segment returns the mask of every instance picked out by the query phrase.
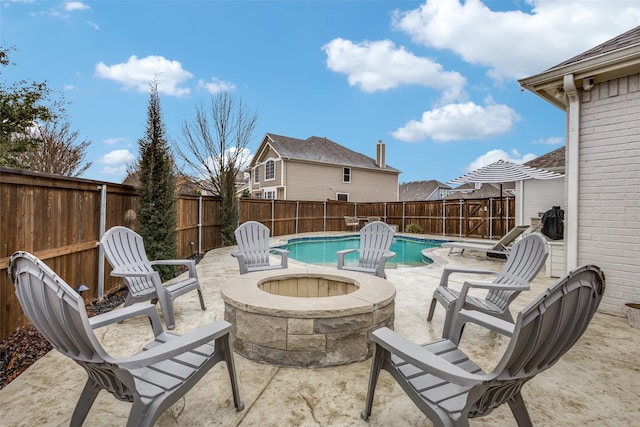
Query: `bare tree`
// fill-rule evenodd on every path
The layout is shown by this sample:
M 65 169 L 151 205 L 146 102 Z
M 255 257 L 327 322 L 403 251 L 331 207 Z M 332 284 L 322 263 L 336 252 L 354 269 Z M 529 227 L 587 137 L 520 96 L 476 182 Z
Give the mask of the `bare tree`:
M 21 153 L 19 157 L 22 163 L 28 165 L 30 170 L 60 175 L 78 177 L 91 166 L 92 162 L 84 162 L 86 151 L 90 144 L 88 140 L 77 142 L 79 132 L 70 130 L 70 125 L 67 121 L 60 124 L 53 122 L 46 122 L 42 125 L 37 127 L 32 131 L 34 138 L 41 142 L 31 151 Z
M 235 242 L 234 232 L 238 222 L 238 199 L 236 195 L 236 177 L 249 159 L 248 145 L 252 140 L 257 121 L 257 113 L 246 111 L 241 101 L 236 102 L 232 96 L 224 92 L 211 97 L 211 107 L 209 113 L 201 106 L 196 109 L 196 117 L 191 121 L 185 121 L 182 127 L 185 145 L 176 147 L 177 153 L 192 170 L 195 176 L 206 177 L 214 194 L 223 199 L 221 219 L 222 227 L 221 235 L 223 244 L 229 245 Z

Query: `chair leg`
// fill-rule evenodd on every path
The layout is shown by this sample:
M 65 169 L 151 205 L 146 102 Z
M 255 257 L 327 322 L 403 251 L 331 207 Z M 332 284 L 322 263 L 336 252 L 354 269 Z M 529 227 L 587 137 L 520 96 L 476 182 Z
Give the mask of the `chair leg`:
M 527 410 L 524 400 L 523 400 L 521 392 L 519 392 L 511 398 L 508 402 L 510 408 L 514 416 L 519 427 L 532 427 L 533 425 Z
M 446 306 L 445 319 L 443 329 L 443 333 L 442 337 L 450 340 L 453 335 L 453 330 L 455 326 L 456 316 L 457 318 L 455 310 L 457 304 L 453 300 L 447 308 Z
M 220 351 L 223 359 L 226 363 L 230 379 L 233 397 L 234 401 L 234 405 L 238 411 L 242 411 L 245 406 L 240 397 L 240 396 L 236 373 L 232 347 L 230 340 L 230 335 L 227 334 L 215 340 L 215 351 Z
M 146 405 L 139 399 L 134 399 L 127 423 L 127 427 L 152 427 L 157 419 L 162 414 L 158 412 L 158 407 L 157 402 L 153 401 Z
M 167 329 L 172 330 L 175 328 L 175 320 L 173 302 L 169 295 L 165 294 L 158 296 L 161 308 L 164 316 L 165 322 Z
M 206 309 L 205 303 L 203 298 L 203 294 L 200 287 L 198 287 L 197 290 L 200 302 L 201 308 L 204 312 Z
M 376 344 L 372 361 L 366 401 L 365 408 L 361 413 L 361 418 L 364 420 L 368 420 L 371 415 L 374 395 L 376 386 L 379 376 L 380 371 L 384 363 L 386 350 L 382 347 Z
M 436 305 L 437 301 L 438 300 L 434 297 L 432 297 L 430 307 L 427 318 L 427 321 L 431 321 L 432 320 Z
M 90 378 L 88 378 L 86 383 L 74 410 L 70 423 L 70 426 L 82 426 L 91 407 L 102 388 Z

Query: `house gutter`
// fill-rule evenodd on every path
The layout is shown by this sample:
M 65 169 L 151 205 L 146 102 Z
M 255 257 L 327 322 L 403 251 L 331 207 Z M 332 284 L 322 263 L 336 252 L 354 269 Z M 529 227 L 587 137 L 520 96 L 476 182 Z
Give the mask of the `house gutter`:
M 565 232 L 566 270 L 570 271 L 577 267 L 578 221 L 579 221 L 578 210 L 578 197 L 579 154 L 580 100 L 578 91 L 573 74 L 568 74 L 563 77 L 563 88 L 566 96 L 569 102 L 567 107 L 568 111 L 567 117 L 568 125 L 566 147 L 566 178 L 567 204 L 565 223 Z

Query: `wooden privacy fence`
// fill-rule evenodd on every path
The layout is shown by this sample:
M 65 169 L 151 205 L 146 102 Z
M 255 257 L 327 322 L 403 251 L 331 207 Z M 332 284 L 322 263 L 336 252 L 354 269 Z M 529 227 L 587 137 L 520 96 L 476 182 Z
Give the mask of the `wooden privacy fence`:
M 251 220 L 260 222 L 270 228 L 272 236 L 276 236 L 312 232 L 340 231 L 349 230 L 344 221 L 344 216 L 371 217 L 379 217 L 388 224 L 397 226 L 398 231 L 406 231 L 410 225 L 417 226 L 424 234 L 491 239 L 500 237 L 514 226 L 515 198 L 491 198 L 485 199 L 448 200 L 403 202 L 354 203 L 337 201 L 298 201 L 241 199 L 240 208 L 240 223 Z
M 22 171 L 0 167 L 0 340 L 4 339 L 19 327 L 28 323 L 15 296 L 14 288 L 7 274 L 9 258 L 14 251 L 23 250 L 30 252 L 43 260 L 71 286 L 85 285 L 90 289 L 82 294 L 86 301 L 91 301 L 121 287 L 121 280 L 110 276 L 111 269 L 105 262 L 97 244 L 105 230 L 116 225 L 123 225 L 136 230 L 138 226 L 138 194 L 132 186 Z M 251 220 L 259 221 L 269 227 L 273 236 L 329 231 L 352 231 L 345 225 L 344 216 L 378 216 L 402 231 L 410 225 L 417 225 L 426 234 L 461 237 L 494 238 L 501 236 L 514 225 L 515 200 L 511 198 L 503 200 L 504 214 L 500 216 L 500 201 L 496 199 L 441 201 L 361 203 L 333 201 L 296 201 L 240 199 L 240 222 Z M 178 257 L 183 258 L 223 246 L 220 236 L 220 199 L 212 196 L 180 195 L 178 202 Z
M 24 250 L 32 253 L 43 260 L 71 286 L 85 285 L 90 289 L 82 294 L 88 302 L 123 286 L 121 280 L 110 276 L 111 267 L 105 261 L 97 244 L 105 230 L 116 225 L 123 225 L 135 230 L 139 227 L 137 191 L 130 186 L 0 168 L 0 339 L 4 339 L 18 327 L 28 323 L 22 312 L 7 271 L 10 255 L 17 250 Z M 212 196 L 186 196 L 180 196 L 177 204 L 178 216 L 177 232 L 178 246 L 178 257 L 185 258 L 196 252 L 202 252 L 221 246 L 219 217 L 220 199 Z

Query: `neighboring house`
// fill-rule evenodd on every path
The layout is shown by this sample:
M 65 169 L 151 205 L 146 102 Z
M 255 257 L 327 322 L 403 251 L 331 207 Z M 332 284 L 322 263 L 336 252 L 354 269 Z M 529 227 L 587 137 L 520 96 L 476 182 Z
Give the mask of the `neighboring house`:
M 601 267 L 606 274 L 607 288 L 600 306 L 601 311 L 622 315 L 625 303 L 640 303 L 640 263 L 638 257 L 640 246 L 640 82 L 640 26 L 537 75 L 520 80 L 520 85 L 566 112 L 567 134 L 566 138 L 565 227 L 566 269 L 570 270 L 579 265 L 592 263 Z
M 436 180 L 426 180 L 424 181 L 414 181 L 401 184 L 399 192 L 399 201 L 415 201 L 438 200 L 442 199 L 450 193 L 451 187 Z
M 521 225 L 531 225 L 532 219 L 541 217 L 543 213 L 555 206 L 559 206 L 564 209 L 565 207 L 565 176 L 556 179 L 540 180 L 533 179 L 522 181 L 517 183 L 518 190 L 515 192 L 523 196 L 517 198 L 516 209 L 516 224 Z M 564 146 L 536 158 L 523 164 L 526 166 L 546 170 L 564 175 L 565 171 L 565 148 Z
M 201 190 L 199 184 L 194 180 L 188 176 L 183 174 L 178 174 L 176 177 L 176 185 L 178 194 L 187 195 L 199 194 Z M 127 175 L 121 184 L 133 186 L 138 189 L 141 185 L 138 171 Z
M 448 200 L 473 199 L 490 198 L 500 198 L 500 184 L 488 183 L 464 183 L 450 190 L 450 194 L 443 199 Z M 515 197 L 514 190 L 515 184 L 512 182 L 507 182 L 502 184 L 502 198 L 511 198 Z
M 252 197 L 257 198 L 289 200 L 337 200 L 359 202 L 398 201 L 398 179 L 400 171 L 387 165 L 385 144 L 379 141 L 376 146 L 376 158 L 374 159 L 346 148 L 326 138 L 316 136 L 303 140 L 267 133 L 263 139 L 248 169 L 250 174 L 249 189 Z

